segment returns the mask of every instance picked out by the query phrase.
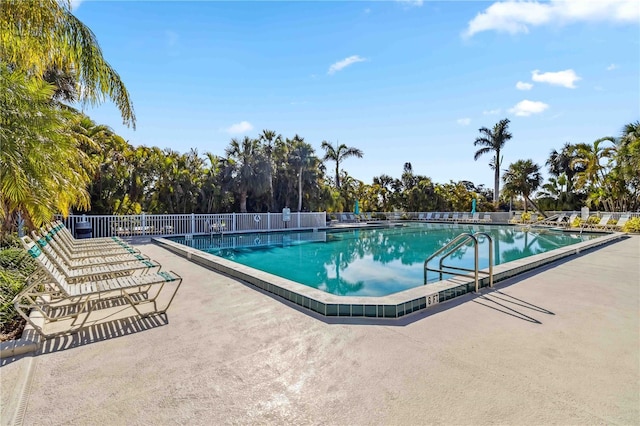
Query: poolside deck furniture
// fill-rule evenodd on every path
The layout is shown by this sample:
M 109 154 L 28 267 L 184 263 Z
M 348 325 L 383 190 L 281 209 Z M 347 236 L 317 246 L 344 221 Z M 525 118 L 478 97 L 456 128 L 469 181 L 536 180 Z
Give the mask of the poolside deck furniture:
M 222 221 L 217 221 L 212 223 L 206 222 L 206 223 L 208 227 L 208 232 L 211 233 L 220 233 L 225 231 L 226 229 L 226 222 Z
M 469 214 L 469 213 L 464 212 L 466 213 L 462 213 L 461 217 L 460 215 L 458 221 L 460 222 L 469 222 L 470 219 Z
M 597 230 L 604 230 L 608 229 L 608 223 L 611 218 L 611 214 L 606 214 L 601 217 L 601 218 L 599 222 L 595 223 L 588 223 L 588 222 L 581 228 L 585 229 L 590 230 L 588 229 Z
M 130 247 L 125 241 L 117 237 L 105 237 L 97 238 L 79 239 L 75 238 L 66 226 L 61 221 L 55 221 L 42 227 L 41 231 L 51 232 L 55 235 L 58 235 L 70 242 L 71 245 L 75 247 L 96 247 L 94 246 L 103 247 Z
M 480 222 L 480 213 L 478 212 L 474 213 L 473 214 L 470 220 L 472 221 L 470 222 L 476 223 Z
M 479 220 L 482 222 L 487 223 L 492 222 L 491 215 L 491 213 L 489 213 L 485 212 L 484 214 L 483 212 L 483 217 Z
M 562 222 L 560 225 L 564 227 L 572 227 L 573 222 L 575 221 L 578 216 L 578 214 L 576 213 L 572 213 L 567 220 Z
M 563 213 L 559 214 L 557 214 L 547 218 L 537 223 L 538 225 L 555 226 L 559 226 L 563 223 L 567 216 Z
M 344 223 L 354 223 L 359 221 L 358 217 L 357 219 L 354 213 L 342 213 L 338 215 L 338 218 L 339 222 Z
M 522 221 L 522 217 L 521 213 L 516 213 L 513 218 L 511 218 L 509 222 L 512 223 L 521 223 Z
M 78 283 L 90 280 L 101 280 L 132 275 L 137 272 L 144 273 L 154 268 L 160 269 L 160 265 L 148 259 L 143 258 L 134 262 L 130 261 L 126 261 L 106 263 L 97 263 L 73 262 L 62 256 L 43 238 L 38 239 L 38 235 L 33 235 L 35 241 L 38 247 L 52 263 L 65 277 L 69 283 Z
M 139 250 L 132 247 L 125 243 L 114 240 L 113 245 L 106 242 L 100 242 L 96 245 L 79 243 L 77 242 L 86 240 L 77 240 L 72 237 L 66 228 L 58 226 L 56 227 L 48 227 L 41 229 L 41 233 L 47 241 L 52 240 L 56 240 L 61 248 L 65 251 L 69 259 L 80 259 L 94 257 L 102 258 L 106 256 L 133 254 L 139 254 Z
M 182 278 L 173 272 L 150 273 L 138 276 L 115 277 L 102 280 L 89 279 L 76 283 L 69 282 L 63 272 L 45 255 L 37 244 L 29 237 L 21 237 L 21 242 L 28 252 L 37 262 L 37 270 L 27 281 L 27 287 L 12 300 L 17 311 L 45 339 L 57 335 L 77 332 L 82 328 L 94 310 L 109 307 L 109 303 L 128 304 L 142 317 L 165 313 L 169 307 L 182 282 Z M 37 324 L 28 316 L 32 309 L 37 310 L 47 323 L 67 319 L 73 319 L 69 327 L 61 331 L 48 334 L 44 333 L 42 324 Z M 157 301 L 158 297 L 169 282 L 176 286 L 166 306 L 159 309 Z M 152 308 L 141 310 L 143 306 Z
M 625 224 L 627 223 L 630 218 L 630 214 L 622 214 L 615 224 L 609 225 L 606 228 L 614 231 L 621 231 Z
M 448 219 L 449 221 L 456 222 L 459 220 L 459 213 L 457 212 L 453 212 L 451 218 Z
M 449 214 L 448 212 L 444 212 L 444 214 L 443 212 L 440 218 L 441 221 L 448 221 L 449 219 Z
M 127 253 L 111 255 L 107 255 L 98 257 L 86 257 L 72 258 L 68 256 L 68 253 L 60 242 L 52 238 L 46 238 L 46 235 L 39 234 L 34 231 L 32 234 L 33 239 L 42 249 L 47 248 L 46 252 L 52 251 L 53 255 L 57 256 L 68 265 L 71 269 L 87 267 L 95 265 L 105 265 L 129 263 L 134 264 L 145 263 L 147 267 L 152 267 L 148 263 L 152 263 L 148 257 L 138 253 Z M 152 266 L 158 266 L 156 263 Z

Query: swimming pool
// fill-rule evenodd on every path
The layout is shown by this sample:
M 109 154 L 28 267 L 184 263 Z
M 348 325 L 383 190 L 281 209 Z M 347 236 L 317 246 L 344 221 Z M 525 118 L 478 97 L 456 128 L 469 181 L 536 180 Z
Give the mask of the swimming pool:
M 623 234 L 584 234 L 505 225 L 466 225 L 423 223 L 390 224 L 371 229 L 321 230 L 304 232 L 190 236 L 152 239 L 155 243 L 195 263 L 237 278 L 250 285 L 304 308 L 324 316 L 366 317 L 373 318 L 398 318 L 476 290 L 473 276 L 458 276 L 433 282 L 434 276 L 430 276 L 428 285 L 424 283 L 424 260 L 448 241 L 465 232 L 486 232 L 493 236 L 496 255 L 493 269 L 494 283 L 549 263 L 619 239 Z M 456 253 L 451 262 L 468 262 L 473 250 L 464 249 Z M 487 250 L 480 247 L 480 269 L 488 265 Z M 489 286 L 488 277 L 480 280 L 480 287 Z M 304 280 L 310 283 L 305 285 L 291 278 Z

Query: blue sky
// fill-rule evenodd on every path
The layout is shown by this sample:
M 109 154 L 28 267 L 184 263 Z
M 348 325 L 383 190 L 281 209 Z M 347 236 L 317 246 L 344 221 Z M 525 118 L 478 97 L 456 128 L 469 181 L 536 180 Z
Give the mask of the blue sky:
M 502 118 L 510 118 L 513 138 L 505 147 L 502 168 L 519 159 L 531 158 L 543 167 L 551 149 L 560 149 L 565 142 L 591 142 L 606 135 L 618 135 L 624 124 L 640 119 L 640 1 L 464 2 L 458 1 L 246 2 L 74 1 L 74 13 L 94 31 L 109 63 L 117 70 L 131 94 L 137 117 L 136 131 L 123 126 L 118 112 L 110 102 L 84 111 L 99 123 L 109 125 L 133 145 L 156 146 L 186 153 L 190 148 L 221 155 L 232 137 L 256 136 L 264 129 L 273 129 L 287 138 L 299 134 L 321 154 L 320 141 L 341 142 L 364 150 L 363 159 L 347 159 L 342 165 L 350 175 L 367 183 L 382 173 L 399 178 L 404 162 L 411 162 L 415 173 L 429 176 L 436 182 L 467 180 L 493 188 L 493 172 L 489 167 L 490 155 L 475 161 L 473 143 L 481 126 L 491 127 Z

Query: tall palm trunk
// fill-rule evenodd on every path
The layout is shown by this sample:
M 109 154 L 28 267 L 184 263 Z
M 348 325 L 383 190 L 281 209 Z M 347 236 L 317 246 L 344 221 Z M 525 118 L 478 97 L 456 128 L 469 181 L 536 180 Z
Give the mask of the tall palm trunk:
M 493 176 L 493 205 L 497 207 L 500 203 L 500 163 L 502 162 L 500 158 L 500 150 L 496 148 L 496 169 Z
M 240 207 L 241 213 L 247 213 L 247 190 L 242 190 L 240 194 Z
M 300 167 L 298 175 L 298 212 L 300 212 L 302 208 L 302 171 L 303 171 L 302 167 Z
M 275 205 L 275 201 L 273 187 L 273 174 L 271 164 L 269 166 L 269 184 L 270 204 L 270 211 L 275 212 L 276 210 Z
M 494 198 L 493 202 L 496 207 L 499 205 L 499 193 L 500 177 L 500 173 L 499 164 L 496 164 L 496 167 L 494 177 Z

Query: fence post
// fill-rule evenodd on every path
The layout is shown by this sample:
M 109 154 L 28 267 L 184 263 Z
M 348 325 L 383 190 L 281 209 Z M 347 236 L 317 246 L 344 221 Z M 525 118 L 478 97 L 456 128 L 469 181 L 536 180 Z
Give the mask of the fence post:
M 146 235 L 146 215 L 147 214 L 143 213 L 141 215 L 141 231 L 142 235 Z
M 237 228 L 236 227 L 236 214 L 234 211 L 232 214 L 232 230 L 235 232 Z
M 271 220 L 270 212 L 267 212 L 267 229 L 270 230 L 271 230 L 271 229 L 270 218 Z
M 298 211 L 297 218 L 297 227 L 300 228 L 301 224 L 301 215 L 300 211 Z
M 195 214 L 193 213 L 191 213 L 191 234 L 195 234 Z

